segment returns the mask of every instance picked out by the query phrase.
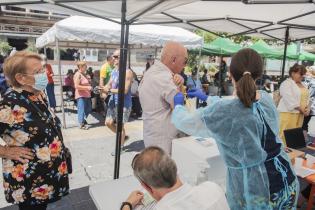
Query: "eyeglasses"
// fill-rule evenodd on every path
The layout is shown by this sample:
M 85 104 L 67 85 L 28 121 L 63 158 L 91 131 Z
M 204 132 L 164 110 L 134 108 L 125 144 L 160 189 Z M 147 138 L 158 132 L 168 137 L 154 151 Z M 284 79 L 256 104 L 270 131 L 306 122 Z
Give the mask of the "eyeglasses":
M 116 55 L 111 56 L 115 59 L 119 59 L 119 57 L 120 56 Z
M 134 171 L 134 169 L 135 163 L 137 159 L 138 158 L 140 153 L 139 153 L 135 155 L 131 163 L 131 166 Z
M 135 155 L 132 161 L 131 166 L 134 171 L 135 169 L 135 163 L 137 159 L 138 158 L 140 153 L 139 153 Z M 145 183 L 141 177 L 135 174 L 134 174 L 139 181 L 145 184 Z
M 21 74 L 29 76 L 33 76 L 37 74 L 45 73 L 45 68 L 43 67 L 37 70 L 32 71 L 35 72 L 33 74 L 23 73 L 21 73 Z

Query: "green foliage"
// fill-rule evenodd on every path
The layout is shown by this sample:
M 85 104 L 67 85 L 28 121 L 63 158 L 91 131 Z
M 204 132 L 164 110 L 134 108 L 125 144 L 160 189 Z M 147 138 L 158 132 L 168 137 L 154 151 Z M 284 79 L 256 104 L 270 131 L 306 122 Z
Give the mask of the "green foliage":
M 204 37 L 204 42 L 207 43 L 214 41 L 217 37 L 217 36 L 209 32 L 204 31 L 199 29 L 198 28 L 195 32 L 196 34 L 202 37 Z
M 12 48 L 9 44 L 8 42 L 4 41 L 0 41 L 0 53 L 3 55 L 8 55 Z
M 38 51 L 36 47 L 36 46 L 35 42 L 31 41 L 28 41 L 27 43 L 27 47 L 28 46 L 26 50 L 32 52 L 37 53 Z
M 198 59 L 199 55 L 197 53 L 191 52 L 193 53 L 189 53 L 188 57 L 187 66 L 190 68 L 185 69 L 190 72 L 191 72 L 191 70 L 193 67 L 198 65 L 197 61 L 200 59 Z

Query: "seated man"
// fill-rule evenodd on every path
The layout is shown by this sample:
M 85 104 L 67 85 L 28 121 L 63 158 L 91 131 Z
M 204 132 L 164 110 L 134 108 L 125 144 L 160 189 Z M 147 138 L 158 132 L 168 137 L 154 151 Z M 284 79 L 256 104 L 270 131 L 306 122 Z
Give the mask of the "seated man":
M 135 176 L 146 190 L 157 202 L 154 210 L 208 210 L 212 209 L 219 210 L 225 210 L 229 209 L 225 195 L 221 188 L 216 184 L 208 181 L 193 187 L 181 181 L 177 174 L 177 168 L 175 163 L 163 150 L 158 147 L 148 147 L 133 159 L 132 165 Z M 131 193 L 126 202 L 123 202 L 121 209 L 124 210 L 129 210 L 140 204 L 143 198 L 143 193 L 140 191 L 135 191 Z

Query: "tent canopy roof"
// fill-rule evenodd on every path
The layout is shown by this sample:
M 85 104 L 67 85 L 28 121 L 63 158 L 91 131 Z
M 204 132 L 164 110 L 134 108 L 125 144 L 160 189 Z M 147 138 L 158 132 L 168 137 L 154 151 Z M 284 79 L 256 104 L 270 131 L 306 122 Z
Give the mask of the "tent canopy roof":
M 305 3 L 305 0 L 298 4 L 291 3 L 287 4 L 245 4 L 240 0 L 223 0 L 219 1 L 211 0 L 169 0 L 165 1 L 161 0 L 127 0 L 127 20 L 133 23 L 139 24 L 146 23 L 162 23 L 170 25 L 178 25 L 182 27 L 206 29 L 205 30 L 215 32 L 226 32 L 234 34 L 244 33 L 251 36 L 258 36 L 265 38 L 284 40 L 286 26 L 290 27 L 289 38 L 296 40 L 308 38 L 315 36 L 315 3 Z M 40 10 L 51 11 L 73 15 L 89 15 L 104 18 L 121 18 L 121 0 L 25 0 L 1 0 L 1 5 L 6 4 L 10 5 L 19 4 L 23 7 Z
M 204 50 L 206 51 L 213 52 L 213 54 L 220 55 L 226 55 L 228 56 L 234 54 L 241 49 L 241 47 L 240 45 L 233 42 L 230 39 L 224 38 L 219 37 L 210 43 L 204 45 Z
M 259 40 L 251 46 L 250 47 L 250 48 L 255 50 L 256 51 L 262 56 L 266 58 L 275 59 L 282 59 L 283 57 L 283 51 L 278 50 L 274 48 L 269 45 L 264 41 L 263 40 Z
M 58 22 L 51 28 L 36 40 L 36 47 L 40 48 L 49 45 L 55 44 L 56 38 L 62 42 L 73 42 L 76 47 L 78 42 L 108 44 L 120 44 L 120 32 L 121 28 L 119 24 L 98 18 L 85 17 L 79 16 L 73 16 Z M 175 27 L 152 25 L 131 25 L 129 32 L 129 44 L 139 44 L 149 46 L 161 47 L 166 42 L 170 40 L 176 40 L 182 43 L 188 48 L 200 48 L 203 44 L 203 38 L 191 32 L 181 28 Z

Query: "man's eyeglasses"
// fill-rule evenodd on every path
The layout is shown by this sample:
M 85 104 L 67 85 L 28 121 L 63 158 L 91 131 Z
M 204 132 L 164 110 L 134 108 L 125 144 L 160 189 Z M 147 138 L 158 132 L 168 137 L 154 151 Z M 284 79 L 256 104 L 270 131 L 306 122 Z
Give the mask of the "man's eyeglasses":
M 132 161 L 131 166 L 134 171 L 135 169 L 135 163 L 137 159 L 138 158 L 140 153 L 139 153 L 135 155 Z M 135 174 L 134 174 L 139 181 L 145 184 L 145 183 L 141 177 Z
M 115 59 L 119 59 L 119 57 L 120 56 L 116 55 L 111 56 Z

